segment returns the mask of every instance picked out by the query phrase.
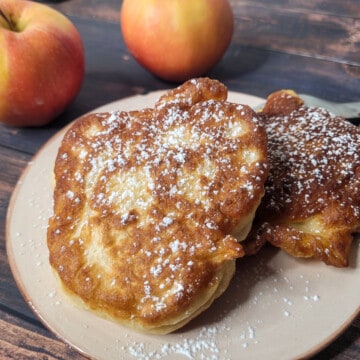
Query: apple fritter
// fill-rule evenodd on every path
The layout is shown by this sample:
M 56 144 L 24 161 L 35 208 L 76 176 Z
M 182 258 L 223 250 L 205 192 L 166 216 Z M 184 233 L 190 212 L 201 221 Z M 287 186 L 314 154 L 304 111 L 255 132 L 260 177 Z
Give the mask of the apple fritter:
M 50 255 L 50 262 L 68 293 L 96 312 L 138 330 L 155 333 L 168 333 L 184 325 L 208 307 L 227 287 L 234 273 L 236 259 L 245 255 L 239 241 L 246 236 L 257 207 L 264 193 L 264 184 L 267 174 L 267 151 L 266 132 L 256 113 L 247 106 L 226 102 L 227 90 L 224 85 L 214 80 L 200 78 L 189 81 L 162 96 L 152 109 L 127 112 L 94 113 L 77 120 L 67 132 L 61 144 L 55 163 L 54 213 L 49 222 L 47 241 Z
M 326 264 L 342 267 L 348 266 L 349 251 L 354 232 L 358 230 L 360 223 L 360 129 L 340 117 L 336 116 L 321 108 L 304 106 L 302 101 L 297 94 L 291 91 L 282 90 L 270 95 L 262 112 L 268 137 L 269 175 L 265 185 L 265 195 L 257 213 L 255 223 L 248 241 L 257 250 L 267 241 L 296 257 L 313 257 L 321 260 Z

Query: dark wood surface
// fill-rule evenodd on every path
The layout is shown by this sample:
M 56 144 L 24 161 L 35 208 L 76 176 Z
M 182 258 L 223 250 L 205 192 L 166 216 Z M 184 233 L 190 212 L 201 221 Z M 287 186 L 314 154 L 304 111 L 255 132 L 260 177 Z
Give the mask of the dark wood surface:
M 222 60 L 208 75 L 225 83 L 229 89 L 265 97 L 272 91 L 282 88 L 291 88 L 301 93 L 306 93 L 338 102 L 360 101 L 360 2 L 356 0 L 248 0 L 231 0 L 235 17 L 235 33 L 230 47 Z M 0 305 L 0 359 L 80 359 L 84 358 L 48 331 L 32 312 L 20 293 L 13 278 L 6 255 L 5 234 L 6 211 L 12 192 L 23 169 L 42 145 L 54 134 L 65 125 L 82 114 L 109 102 L 132 95 L 175 86 L 156 78 L 138 65 L 128 53 L 121 36 L 119 21 L 120 0 L 69 0 L 65 1 L 39 1 L 55 8 L 67 15 L 77 27 L 83 38 L 86 55 L 86 72 L 83 86 L 78 96 L 69 108 L 49 125 L 41 128 L 14 128 L 0 125 Z M 360 359 L 360 316 L 335 340 L 312 359 Z

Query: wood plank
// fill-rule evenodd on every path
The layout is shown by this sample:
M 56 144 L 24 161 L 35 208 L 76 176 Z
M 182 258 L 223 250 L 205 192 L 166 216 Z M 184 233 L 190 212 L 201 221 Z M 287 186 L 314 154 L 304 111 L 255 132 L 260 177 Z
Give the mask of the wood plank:
M 24 168 L 30 159 L 29 155 L 8 149 L 5 147 L 1 147 L 0 156 L 0 164 L 5 164 L 7 165 L 1 168 L 0 185 L 0 217 L 1 221 L 5 220 L 8 205 L 12 191 L 20 176 Z M 1 224 L 1 229 L 4 229 L 4 223 Z M 1 134 L 3 133 L 1 130 Z
M 6 308 L 14 314 L 25 319 L 34 323 L 40 323 L 40 322 L 22 296 L 19 290 L 16 285 L 7 260 L 5 251 L 1 251 L 0 256 L 0 302 L 1 306 Z
M 4 147 L 0 147 L 0 164 L 7 164 L 1 169 L 0 184 L 0 219 L 1 234 L 3 235 L 5 227 L 5 220 L 7 209 L 11 194 L 15 185 L 19 178 L 19 177 L 30 158 L 30 156 L 16 151 L 13 151 Z M 2 236 L 0 245 L 4 245 L 4 239 Z M 1 136 L 3 133 L 1 130 Z
M 259 7 L 263 7 L 275 9 L 282 9 L 286 8 L 292 11 L 308 13 L 320 13 L 339 16 L 358 18 L 360 18 L 359 2 L 356 0 L 311 0 L 313 1 L 305 0 L 270 0 L 272 1 L 264 0 L 230 0 L 230 2 L 234 8 L 234 13 L 238 13 L 238 5 L 242 4 L 255 5 Z
M 359 47 L 360 35 L 360 19 L 353 18 L 315 12 L 299 12 L 280 7 L 276 8 L 261 6 L 251 3 L 236 3 L 235 20 L 235 27 L 233 41 L 238 44 L 251 46 L 317 58 L 356 65 L 360 65 Z
M 85 358 L 73 349 L 50 333 L 46 329 L 29 324 L 0 310 L 0 331 L 1 335 L 0 344 L 0 358 L 5 359 L 23 360 L 28 359 L 51 359 L 58 360 L 65 359 L 83 360 Z
M 293 89 L 300 93 L 305 93 L 338 102 L 359 101 L 360 97 L 360 90 L 358 76 L 360 76 L 360 68 L 356 66 L 352 66 L 316 59 L 271 51 L 266 51 L 251 47 L 240 47 L 235 45 L 230 47 L 223 60 L 213 70 L 210 76 L 221 79 L 230 89 L 255 95 L 265 97 L 272 92 L 279 89 Z M 356 78 L 353 74 L 358 74 Z
M 14 311 L 29 318 L 36 319 L 36 318 L 22 297 L 16 285 L 11 272 L 6 253 L 5 232 L 5 222 L 7 209 L 13 189 L 19 177 L 31 156 L 13 150 L 1 147 L 0 156 L 0 164 L 7 164 L 1 169 L 0 184 L 0 304 L 8 307 Z

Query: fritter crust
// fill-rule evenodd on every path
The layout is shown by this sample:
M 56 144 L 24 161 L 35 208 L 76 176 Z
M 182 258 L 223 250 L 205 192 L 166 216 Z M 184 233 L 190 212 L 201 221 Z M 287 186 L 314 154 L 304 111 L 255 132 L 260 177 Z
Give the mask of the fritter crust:
M 194 79 L 167 93 L 159 99 L 154 108 L 138 111 L 89 114 L 76 121 L 67 132 L 60 147 L 55 164 L 54 215 L 50 218 L 47 239 L 51 264 L 67 291 L 81 298 L 88 307 L 108 317 L 142 331 L 164 333 L 176 330 L 204 310 L 226 289 L 235 271 L 235 259 L 244 255 L 243 248 L 232 234 L 245 237 L 264 191 L 264 184 L 267 174 L 267 146 L 265 129 L 255 112 L 247 106 L 226 103 L 227 89 L 223 84 L 211 79 Z
M 265 187 L 265 195 L 257 213 L 254 227 L 249 237 L 249 243 L 256 244 L 255 252 L 267 241 L 296 257 L 313 257 L 321 260 L 327 264 L 342 267 L 348 266 L 349 249 L 353 238 L 352 234 L 358 230 L 360 223 L 360 129 L 340 117 L 336 116 L 321 108 L 306 107 L 297 94 L 292 91 L 283 90 L 272 94 L 268 98 L 262 113 L 268 137 L 268 151 L 270 170 Z

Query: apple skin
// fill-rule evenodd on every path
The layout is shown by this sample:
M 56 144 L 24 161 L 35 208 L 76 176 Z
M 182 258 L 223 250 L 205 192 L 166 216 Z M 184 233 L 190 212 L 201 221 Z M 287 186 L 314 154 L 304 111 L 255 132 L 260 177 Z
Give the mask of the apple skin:
M 174 82 L 182 82 L 194 77 L 198 77 L 209 71 L 213 66 L 219 62 L 229 45 L 232 37 L 234 24 L 233 12 L 228 0 L 124 0 L 120 11 L 120 22 L 122 34 L 129 51 L 142 66 L 163 80 Z
M 45 5 L 26 0 L 1 0 L 0 5 L 0 122 L 7 125 L 18 126 L 41 126 L 47 124 L 62 112 L 74 99 L 80 90 L 84 76 L 85 61 L 83 44 L 80 34 L 70 20 L 59 12 Z

